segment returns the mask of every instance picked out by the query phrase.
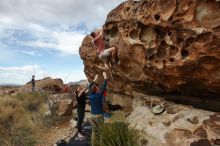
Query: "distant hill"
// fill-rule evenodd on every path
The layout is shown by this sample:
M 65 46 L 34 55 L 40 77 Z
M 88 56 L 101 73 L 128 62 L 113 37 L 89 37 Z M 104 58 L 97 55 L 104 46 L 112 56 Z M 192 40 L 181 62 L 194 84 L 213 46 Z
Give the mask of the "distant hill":
M 81 81 L 71 82 L 67 83 L 67 85 L 75 85 L 84 84 L 88 81 L 86 80 L 79 80 Z
M 6 88 L 11 87 L 19 87 L 23 85 L 11 84 L 6 84 L 2 83 L 4 84 L 0 84 L 0 87 L 8 87 Z

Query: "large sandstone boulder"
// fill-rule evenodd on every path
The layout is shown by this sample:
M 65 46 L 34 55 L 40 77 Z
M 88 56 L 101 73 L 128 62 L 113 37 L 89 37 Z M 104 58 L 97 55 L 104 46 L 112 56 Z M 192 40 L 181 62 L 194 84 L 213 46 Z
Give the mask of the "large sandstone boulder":
M 220 114 L 215 112 L 197 109 L 192 106 L 181 105 L 173 102 L 167 101 L 167 99 L 181 103 L 194 105 L 203 108 L 220 111 L 220 8 L 220 2 L 215 0 L 148 0 L 132 1 L 133 0 L 123 3 L 109 13 L 104 26 L 106 45 L 109 47 L 116 46 L 120 63 L 121 64 L 113 66 L 113 75 L 114 79 L 109 80 L 109 98 L 113 104 L 120 104 L 128 113 L 129 124 L 142 132 L 144 139 L 142 139 L 142 146 L 204 146 L 219 145 L 220 137 Z M 84 39 L 80 48 L 80 55 L 84 63 L 86 76 L 90 82 L 98 72 L 100 75 L 105 69 L 103 62 L 99 60 L 98 56 L 92 44 L 90 36 L 86 36 Z M 153 114 L 151 106 L 157 105 L 165 102 L 165 111 L 161 114 Z
M 174 95 L 184 95 L 184 97 L 177 96 L 173 99 L 183 101 L 192 99 L 188 104 L 202 105 L 210 109 L 220 111 L 220 31 L 220 2 L 213 0 L 208 1 L 204 0 L 143 0 L 139 1 L 129 1 L 121 4 L 109 13 L 106 21 L 104 25 L 106 43 L 107 47 L 116 46 L 121 65 L 113 65 L 113 75 L 114 79 L 110 80 L 109 85 L 109 89 L 113 92 L 133 97 L 134 91 L 146 94 L 168 93 Z M 91 42 L 91 37 L 87 35 L 84 39 L 80 48 L 80 55 L 84 63 L 86 76 L 90 81 L 96 73 L 100 73 L 105 69 L 102 61 L 99 60 L 96 52 Z M 194 100 L 192 97 L 199 97 Z M 214 103 L 216 105 L 209 106 Z

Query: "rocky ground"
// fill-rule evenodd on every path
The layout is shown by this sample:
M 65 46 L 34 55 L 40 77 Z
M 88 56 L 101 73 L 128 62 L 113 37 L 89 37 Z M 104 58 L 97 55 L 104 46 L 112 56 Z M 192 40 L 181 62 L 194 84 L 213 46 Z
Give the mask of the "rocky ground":
M 60 124 L 55 127 L 49 128 L 51 129 L 46 132 L 48 133 L 43 134 L 41 138 L 41 144 L 36 145 L 39 146 L 47 146 L 45 145 L 52 146 L 56 146 L 56 142 L 57 142 L 60 140 L 65 140 L 66 144 L 66 146 L 90 146 L 91 129 L 91 125 L 89 123 L 86 118 L 85 118 L 83 126 L 83 137 L 79 136 L 78 137 L 77 130 L 75 127 L 76 125 L 76 121 L 72 119 L 71 118 L 70 122 Z
M 129 124 L 134 127 L 141 132 L 142 136 L 142 146 L 189 146 L 205 146 L 218 145 L 220 140 L 220 113 L 199 109 L 192 106 L 188 106 L 181 104 L 177 104 L 173 102 L 167 100 L 158 96 L 152 96 L 139 93 L 134 93 L 135 97 L 133 98 L 125 96 L 118 94 L 109 93 L 109 99 L 113 104 L 117 104 L 121 105 L 120 108 L 125 114 L 127 117 Z M 38 146 L 54 146 L 57 141 L 63 139 L 67 142 L 67 146 L 89 146 L 90 141 L 91 127 L 88 122 L 90 108 L 87 104 L 86 110 L 87 112 L 85 120 L 84 131 L 85 137 L 78 137 L 76 133 L 76 115 L 75 102 L 72 94 L 62 93 L 50 95 L 48 99 L 48 110 L 45 114 L 47 117 L 51 114 L 55 114 L 61 118 L 66 117 L 66 120 L 49 128 L 38 138 L 39 142 Z M 151 107 L 162 104 L 160 103 L 165 103 L 165 111 L 161 114 L 156 114 L 152 113 Z M 120 117 L 117 115 L 116 119 Z
M 215 112 L 207 111 L 195 108 L 191 106 L 187 106 L 173 103 L 174 102 L 169 102 L 159 97 L 153 96 L 144 96 L 144 97 L 137 99 L 132 103 L 134 108 L 128 118 L 131 124 L 138 129 L 143 132 L 143 134 L 148 142 L 146 145 L 155 146 L 187 146 L 210 146 L 219 142 L 220 138 L 220 112 Z M 153 114 L 151 107 L 151 99 L 153 99 L 153 106 L 157 105 L 161 103 L 165 103 L 165 111 L 161 114 Z
M 80 137 L 77 135 L 74 136 L 76 137 L 72 137 L 69 142 L 68 142 L 66 146 L 90 146 L 91 128 L 91 126 L 88 122 L 84 124 L 82 130 L 83 128 L 83 136 L 85 137 Z

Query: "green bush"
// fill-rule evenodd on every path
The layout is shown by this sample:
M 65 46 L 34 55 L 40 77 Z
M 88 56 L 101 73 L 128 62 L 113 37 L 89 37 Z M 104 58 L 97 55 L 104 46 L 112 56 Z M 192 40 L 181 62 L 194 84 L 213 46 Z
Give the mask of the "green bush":
M 115 122 L 111 123 L 107 123 L 100 126 L 99 132 L 101 139 L 98 143 L 100 143 L 100 146 L 139 146 L 138 141 L 139 133 L 135 130 L 133 128 L 129 128 L 128 124 L 124 122 Z

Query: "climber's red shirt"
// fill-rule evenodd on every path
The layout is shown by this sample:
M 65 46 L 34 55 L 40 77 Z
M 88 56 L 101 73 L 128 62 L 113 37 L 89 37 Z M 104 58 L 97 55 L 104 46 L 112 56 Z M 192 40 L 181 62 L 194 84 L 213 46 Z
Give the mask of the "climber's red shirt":
M 94 42 L 97 48 L 99 55 L 103 50 L 104 52 L 105 47 L 105 43 L 103 38 L 101 37 L 96 40 L 94 41 L 96 42 Z

